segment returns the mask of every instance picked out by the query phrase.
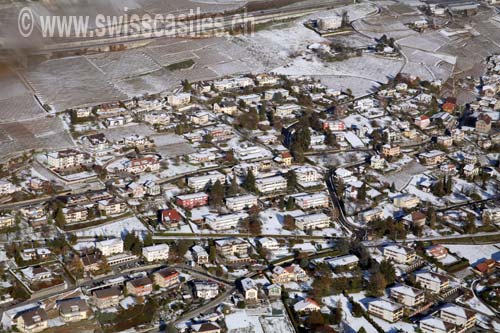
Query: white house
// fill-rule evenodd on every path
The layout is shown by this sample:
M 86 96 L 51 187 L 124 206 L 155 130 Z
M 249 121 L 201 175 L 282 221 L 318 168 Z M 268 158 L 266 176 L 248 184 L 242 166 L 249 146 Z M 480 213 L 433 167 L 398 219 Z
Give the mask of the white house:
M 99 241 L 95 243 L 95 247 L 101 252 L 103 256 L 110 256 L 114 254 L 116 254 L 123 253 L 124 249 L 124 245 L 122 240 L 117 238 L 107 240 Z
M 146 260 L 147 261 L 149 262 L 163 260 L 168 260 L 169 252 L 169 246 L 166 244 L 160 244 L 151 246 L 145 247 L 143 247 L 142 252 L 142 254 Z

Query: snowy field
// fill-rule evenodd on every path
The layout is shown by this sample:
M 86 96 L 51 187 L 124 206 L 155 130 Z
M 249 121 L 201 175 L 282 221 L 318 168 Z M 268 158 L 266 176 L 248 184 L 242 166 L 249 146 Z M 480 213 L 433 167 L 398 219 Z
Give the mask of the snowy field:
M 470 265 L 472 266 L 481 262 L 487 259 L 492 258 L 497 261 L 500 261 L 500 245 L 494 245 L 496 244 L 488 245 L 462 245 L 442 244 L 446 247 L 452 252 L 456 253 L 456 254 L 469 260 Z
M 127 233 L 134 232 L 140 232 L 147 231 L 147 229 L 135 216 L 113 222 L 103 225 L 82 230 L 76 232 L 75 234 L 79 237 L 88 237 L 105 236 L 124 237 Z

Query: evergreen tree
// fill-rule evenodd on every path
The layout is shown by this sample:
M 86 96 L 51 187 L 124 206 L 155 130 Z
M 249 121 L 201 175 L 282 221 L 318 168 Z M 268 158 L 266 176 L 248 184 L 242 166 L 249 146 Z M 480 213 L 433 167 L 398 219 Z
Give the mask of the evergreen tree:
M 253 174 L 252 170 L 248 170 L 243 185 L 244 188 L 249 191 L 255 193 L 257 189 L 256 190 L 255 181 L 255 177 Z
M 363 184 L 358 191 L 357 195 L 357 199 L 360 200 L 365 200 L 366 198 L 366 185 L 364 182 Z
M 383 275 L 379 272 L 375 272 L 370 276 L 369 283 L 367 287 L 367 295 L 369 296 L 378 297 L 382 295 L 385 288 L 386 288 L 387 284 Z
M 297 178 L 296 174 L 293 170 L 289 170 L 286 175 L 287 183 L 287 190 L 290 192 L 294 190 L 297 184 Z
M 380 271 L 387 283 L 388 284 L 393 284 L 396 278 L 396 272 L 393 266 L 389 261 L 385 260 L 383 260 L 380 264 Z
M 231 182 L 229 187 L 228 190 L 228 195 L 231 196 L 236 196 L 239 192 L 239 187 L 235 176 L 231 178 Z
M 210 191 L 209 195 L 210 203 L 213 207 L 217 207 L 217 208 L 223 205 L 224 197 L 224 188 L 219 180 L 217 180 L 211 188 Z

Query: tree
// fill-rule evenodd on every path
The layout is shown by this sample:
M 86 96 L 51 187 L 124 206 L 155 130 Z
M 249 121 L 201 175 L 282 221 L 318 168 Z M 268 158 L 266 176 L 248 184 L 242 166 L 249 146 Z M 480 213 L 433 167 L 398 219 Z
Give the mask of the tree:
M 232 177 L 231 180 L 228 190 L 228 195 L 230 196 L 234 196 L 238 194 L 239 192 L 239 188 L 238 184 L 236 180 L 236 177 Z
M 188 80 L 187 79 L 182 81 L 183 92 L 187 92 L 186 93 L 191 91 L 192 90 L 192 86 Z
M 210 191 L 209 195 L 210 203 L 212 206 L 217 208 L 222 206 L 223 205 L 224 197 L 224 188 L 219 180 L 217 180 L 211 188 Z
M 144 238 L 144 246 L 152 246 L 154 244 L 152 234 L 149 233 L 148 232 Z
M 324 325 L 325 321 L 323 316 L 320 311 L 312 311 L 306 320 L 306 322 L 307 326 L 313 329 L 317 328 L 316 327 Z
M 293 216 L 289 215 L 285 215 L 283 225 L 283 229 L 288 230 L 295 230 L 296 228 L 295 222 L 295 218 Z
M 64 226 L 66 221 L 65 220 L 64 212 L 62 207 L 59 207 L 57 210 L 55 219 L 58 227 L 62 227 Z
M 293 197 L 289 197 L 286 203 L 286 210 L 291 210 L 295 209 L 295 199 Z
M 387 283 L 383 275 L 379 272 L 375 272 L 370 276 L 369 283 L 367 287 L 367 295 L 369 296 L 378 297 L 382 295 L 385 288 L 386 288 L 387 284 Z
M 84 267 L 82 262 L 79 256 L 78 255 L 74 255 L 69 265 L 69 271 L 77 278 L 82 278 L 84 273 Z
M 384 259 L 380 264 L 380 271 L 386 281 L 388 285 L 393 284 L 396 278 L 396 272 L 391 262 L 388 261 Z
M 360 200 L 365 200 L 366 198 L 366 185 L 364 182 L 361 187 L 359 189 L 357 195 L 357 199 Z
M 286 173 L 287 184 L 287 190 L 290 192 L 294 190 L 297 184 L 297 177 L 296 173 L 292 170 L 291 170 Z
M 243 183 L 243 188 L 251 192 L 256 192 L 255 179 L 255 175 L 254 177 L 253 173 L 251 169 L 247 172 L 245 179 Z
M 259 112 L 259 118 L 262 122 L 263 121 L 267 119 L 267 103 L 265 102 L 263 102 L 260 107 Z
M 337 308 L 336 306 L 335 312 L 333 318 L 333 324 L 338 325 L 341 323 L 343 315 L 342 308 L 342 304 L 340 300 L 337 303 Z
M 436 213 L 434 207 L 430 206 L 429 206 L 426 213 L 427 215 L 427 220 L 429 221 L 429 225 L 431 229 L 434 229 L 436 226 Z

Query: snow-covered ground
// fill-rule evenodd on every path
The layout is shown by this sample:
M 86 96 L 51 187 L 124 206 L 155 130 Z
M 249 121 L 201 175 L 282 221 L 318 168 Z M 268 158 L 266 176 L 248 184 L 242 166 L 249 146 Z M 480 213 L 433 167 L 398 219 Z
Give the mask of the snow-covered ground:
M 78 231 L 75 233 L 79 237 L 86 237 L 105 236 L 124 237 L 127 233 L 132 232 L 142 232 L 147 231 L 147 228 L 134 216 L 107 224 Z
M 487 259 L 493 258 L 495 260 L 500 261 L 500 246 L 495 244 L 487 245 L 464 245 L 442 244 L 445 246 L 452 252 L 456 253 L 456 254 L 469 260 L 470 265 L 472 266 L 483 261 Z

